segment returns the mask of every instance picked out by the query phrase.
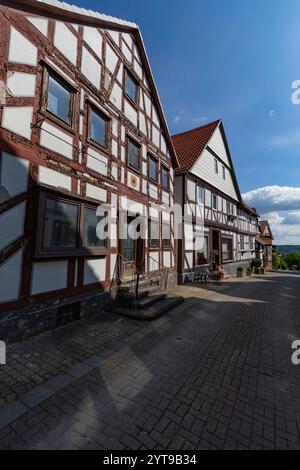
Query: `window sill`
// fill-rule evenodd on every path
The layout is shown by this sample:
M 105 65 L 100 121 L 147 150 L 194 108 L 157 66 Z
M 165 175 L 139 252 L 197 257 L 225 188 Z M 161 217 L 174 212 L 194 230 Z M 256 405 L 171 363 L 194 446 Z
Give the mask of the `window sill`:
M 54 115 L 50 112 L 46 110 L 40 110 L 40 114 L 46 118 L 51 121 L 55 124 L 67 131 L 73 135 L 75 135 L 75 131 L 72 126 Z

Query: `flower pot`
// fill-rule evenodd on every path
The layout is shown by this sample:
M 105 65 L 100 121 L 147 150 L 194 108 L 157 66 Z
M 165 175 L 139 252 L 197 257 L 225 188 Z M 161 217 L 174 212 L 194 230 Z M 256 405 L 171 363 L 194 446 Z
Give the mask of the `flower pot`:
M 237 277 L 243 277 L 243 272 L 237 271 Z

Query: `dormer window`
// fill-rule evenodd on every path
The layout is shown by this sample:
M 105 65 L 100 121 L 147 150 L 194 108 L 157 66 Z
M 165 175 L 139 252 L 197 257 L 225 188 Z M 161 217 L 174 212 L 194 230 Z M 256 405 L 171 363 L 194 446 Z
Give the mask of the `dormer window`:
M 126 70 L 126 94 L 130 99 L 132 101 L 135 103 L 137 103 L 138 97 L 138 86 L 137 82 L 134 78 L 130 73 L 130 72 Z

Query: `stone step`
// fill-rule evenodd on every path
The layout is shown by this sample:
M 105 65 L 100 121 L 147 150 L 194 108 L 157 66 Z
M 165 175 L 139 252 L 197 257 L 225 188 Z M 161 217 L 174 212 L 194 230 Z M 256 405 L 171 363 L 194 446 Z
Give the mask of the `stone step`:
M 105 308 L 106 311 L 120 315 L 141 320 L 150 320 L 169 311 L 184 302 L 184 297 L 167 297 L 143 309 L 139 308 L 123 308 L 114 304 Z
M 154 293 L 152 293 L 141 299 L 135 300 L 132 305 L 134 307 L 132 308 L 140 309 L 144 309 L 165 298 L 166 296 L 166 294 L 162 293 L 158 294 Z
M 147 296 L 152 293 L 160 291 L 160 287 L 157 285 L 152 286 L 146 285 L 148 286 L 143 286 L 139 288 L 138 295 L 138 299 L 143 298 Z M 131 289 L 125 288 L 124 290 L 121 286 L 118 290 L 118 294 L 117 295 L 118 297 L 135 298 L 135 288 L 129 288 Z

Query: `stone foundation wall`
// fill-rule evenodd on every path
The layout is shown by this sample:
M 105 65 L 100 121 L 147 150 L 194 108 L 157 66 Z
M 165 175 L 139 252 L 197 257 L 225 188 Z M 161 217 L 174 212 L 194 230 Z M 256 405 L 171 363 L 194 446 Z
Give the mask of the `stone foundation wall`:
M 49 301 L 41 305 L 37 305 L 14 311 L 5 313 L 0 318 L 0 339 L 8 343 L 16 342 L 55 328 L 64 324 L 70 319 L 72 321 L 88 317 L 101 311 L 103 306 L 110 300 L 110 292 L 95 291 L 94 292 L 57 301 Z

